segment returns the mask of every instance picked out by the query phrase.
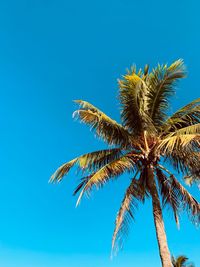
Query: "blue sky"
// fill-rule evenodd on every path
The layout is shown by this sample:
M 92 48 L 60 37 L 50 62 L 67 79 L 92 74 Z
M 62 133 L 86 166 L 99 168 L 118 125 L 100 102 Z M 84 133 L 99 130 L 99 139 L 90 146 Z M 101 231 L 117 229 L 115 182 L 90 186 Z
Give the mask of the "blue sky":
M 179 57 L 184 59 L 188 69 L 188 78 L 179 84 L 172 111 L 199 96 L 200 34 L 199 1 L 144 1 L 126 0 L 94 1 L 90 0 L 82 1 L 56 0 L 15 1 L 8 0 L 0 2 L 0 102 L 0 126 L 1 168 L 0 191 L 0 265 L 6 267 L 47 267 L 58 266 L 119 267 L 126 266 L 159 267 L 160 263 L 151 212 L 150 202 L 139 209 L 124 249 L 115 259 L 110 260 L 110 248 L 115 216 L 129 179 L 125 176 L 92 195 L 90 201 L 84 199 L 79 207 L 75 209 L 76 199 L 71 196 L 77 180 L 75 173 L 71 172 L 62 184 L 56 185 L 48 184 L 48 180 L 53 171 L 61 164 L 80 154 L 106 147 L 101 141 L 95 139 L 87 127 L 73 121 L 71 115 L 75 108 L 72 99 L 83 99 L 93 103 L 115 119 L 119 120 L 119 106 L 117 100 L 117 78 L 125 73 L 125 69 L 134 63 L 141 67 L 147 62 L 152 66 L 158 63 L 171 62 Z M 177 230 L 170 213 L 164 213 L 170 250 L 176 255 L 184 253 L 199 266 L 200 232 L 190 223 L 184 214 L 181 219 L 181 230 Z M 189 190 L 199 199 L 199 191 L 194 188 Z

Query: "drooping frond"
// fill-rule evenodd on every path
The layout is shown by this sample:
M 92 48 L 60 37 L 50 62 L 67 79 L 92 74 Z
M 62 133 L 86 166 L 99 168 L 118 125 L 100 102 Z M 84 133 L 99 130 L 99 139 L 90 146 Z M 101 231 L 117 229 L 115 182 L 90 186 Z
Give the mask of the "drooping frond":
M 173 132 L 179 129 L 192 125 L 200 123 L 200 98 L 198 98 L 180 109 L 176 112 L 170 117 L 169 117 L 163 125 L 162 128 L 163 134 L 167 134 L 171 132 Z
M 172 186 L 171 188 L 171 183 L 170 181 L 160 168 L 161 167 L 156 168 L 156 174 L 160 191 L 160 195 L 161 193 L 163 207 L 167 206 L 172 209 L 177 226 L 179 229 L 179 220 L 180 204 L 181 206 L 180 200 L 177 196 L 173 190 Z M 168 169 L 167 172 L 169 173 Z
M 137 179 L 133 178 L 130 185 L 126 191 L 124 198 L 121 204 L 121 206 L 118 212 L 115 223 L 115 228 L 112 240 L 112 251 L 116 253 L 123 246 L 123 242 L 126 236 L 128 235 L 130 222 L 134 219 L 134 212 L 137 207 L 138 203 L 138 201 L 142 201 L 144 200 L 144 196 L 143 191 L 141 188 L 141 184 Z
M 178 173 L 182 173 L 187 176 L 189 176 L 189 175 L 200 179 L 200 166 L 199 162 L 200 158 L 200 152 L 198 152 L 194 151 L 193 143 L 185 147 L 183 147 L 180 149 L 173 149 L 173 151 L 167 151 L 164 156 L 165 156 L 165 160 L 169 162 L 174 168 Z
M 196 199 L 185 189 L 173 175 L 170 176 L 171 181 L 171 185 L 172 189 L 177 196 L 179 198 L 183 208 L 186 209 L 192 221 L 193 221 L 197 224 L 199 224 L 200 220 L 200 205 Z
M 151 74 L 149 76 L 148 82 L 147 84 L 149 89 L 148 100 L 148 105 L 149 115 L 153 121 L 155 125 L 159 127 L 160 126 L 162 125 L 167 116 L 167 111 L 169 107 L 169 99 L 175 92 L 175 85 L 178 80 L 185 77 L 186 74 L 184 65 L 182 60 L 177 60 L 168 67 L 167 65 L 158 65 L 158 67 L 154 69 L 153 70 Z
M 180 129 L 176 131 L 171 133 L 164 137 L 164 138 L 160 143 L 158 148 L 162 150 L 164 154 L 165 153 L 167 152 L 169 153 L 171 152 L 172 153 L 174 149 L 181 149 L 190 144 L 193 142 L 192 145 L 197 148 L 200 148 L 200 123 L 192 125 Z
M 109 180 L 114 177 L 117 177 L 128 171 L 128 172 L 132 172 L 139 157 L 139 155 L 131 154 L 133 153 L 128 153 L 117 159 L 109 163 L 104 166 L 93 175 L 87 182 L 83 188 L 78 199 L 77 204 L 78 205 L 79 204 L 82 197 L 85 192 L 90 192 L 91 188 L 95 185 L 97 189 L 102 186 Z
M 129 131 L 137 136 L 141 134 L 144 130 L 148 128 L 154 130 L 153 124 L 152 124 L 150 119 L 147 113 L 147 87 L 145 82 L 142 78 L 142 71 L 136 74 L 136 69 L 133 69 L 131 72 L 124 76 L 122 80 L 119 80 L 119 84 L 120 92 L 119 96 L 122 108 L 121 115 L 122 121 L 124 126 L 128 128 Z
M 82 171 L 82 172 L 87 171 L 93 171 L 97 170 L 109 162 L 113 161 L 119 157 L 123 154 L 120 148 L 113 148 L 113 149 L 109 149 L 101 150 L 85 154 L 74 159 L 64 164 L 57 169 L 55 173 L 51 176 L 50 181 L 51 182 L 59 182 L 69 171 L 76 163 Z
M 93 172 L 92 174 L 85 177 L 81 178 L 81 182 L 78 184 L 73 193 L 74 196 L 82 189 L 89 180 L 94 174 Z
M 62 180 L 63 176 L 65 176 L 69 171 L 75 164 L 77 162 L 77 158 L 74 159 L 60 166 L 52 176 L 51 175 L 50 182 L 60 182 Z
M 76 102 L 80 104 L 82 108 L 74 112 L 73 116 L 79 119 L 83 122 L 91 126 L 91 129 L 95 131 L 98 137 L 102 138 L 105 141 L 110 145 L 119 145 L 124 147 L 128 146 L 132 143 L 132 139 L 131 136 L 125 128 L 114 120 L 109 117 L 104 113 L 89 103 L 85 101 L 80 100 L 76 100 Z
M 162 197 L 164 206 L 167 204 L 173 209 L 175 218 L 177 222 L 179 212 L 183 210 L 186 210 L 190 216 L 190 217 L 195 223 L 199 223 L 200 221 L 200 205 L 196 199 L 183 187 L 175 177 L 175 176 L 170 173 L 167 169 L 160 165 L 159 164 L 156 170 L 156 173 L 159 185 Z M 160 170 L 162 169 L 171 175 L 168 177 Z

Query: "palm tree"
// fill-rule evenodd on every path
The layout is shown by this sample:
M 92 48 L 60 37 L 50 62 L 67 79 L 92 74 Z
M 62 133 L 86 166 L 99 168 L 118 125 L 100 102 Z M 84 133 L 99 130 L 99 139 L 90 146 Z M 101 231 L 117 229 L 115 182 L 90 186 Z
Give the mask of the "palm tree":
M 90 103 L 80 100 L 74 101 L 81 106 L 73 115 L 84 123 L 88 124 L 98 137 L 103 139 L 108 144 L 108 149 L 92 152 L 78 157 L 62 165 L 51 177 L 51 182 L 60 182 L 69 171 L 75 165 L 82 171 L 83 177 L 75 190 L 74 195 L 81 191 L 77 202 L 78 206 L 83 195 L 89 193 L 93 187 L 100 188 L 107 182 L 114 179 L 126 172 L 131 175 L 131 182 L 127 189 L 116 219 L 115 228 L 112 241 L 112 249 L 116 252 L 123 244 L 129 228 L 129 224 L 134 215 L 134 211 L 139 201 L 143 203 L 146 198 L 151 199 L 155 226 L 162 266 L 167 267 L 172 267 L 171 257 L 169 252 L 162 214 L 162 207 L 169 206 L 173 212 L 176 223 L 179 224 L 179 214 L 181 210 L 188 210 L 189 218 L 196 224 L 200 219 L 200 205 L 178 180 L 173 173 L 163 166 L 164 163 L 171 164 L 175 172 L 196 178 L 200 177 L 200 98 L 195 100 L 177 111 L 172 116 L 168 113 L 171 96 L 175 93 L 175 86 L 178 80 L 186 76 L 185 68 L 182 60 L 178 60 L 170 65 L 159 65 L 150 72 L 147 64 L 143 70 L 133 67 L 119 81 L 119 98 L 121 106 L 121 124 L 112 119 Z
M 195 267 L 194 264 L 190 263 L 187 263 L 188 259 L 187 257 L 183 256 L 179 256 L 176 258 L 175 259 L 172 255 L 172 261 L 173 267 Z

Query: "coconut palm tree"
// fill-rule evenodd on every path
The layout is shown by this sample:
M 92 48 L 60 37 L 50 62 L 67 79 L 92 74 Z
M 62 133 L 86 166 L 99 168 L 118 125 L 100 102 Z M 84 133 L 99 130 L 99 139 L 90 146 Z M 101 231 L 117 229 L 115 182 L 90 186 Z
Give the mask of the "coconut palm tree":
M 83 177 L 75 190 L 74 195 L 80 192 L 77 203 L 78 206 L 83 195 L 88 194 L 94 187 L 99 188 L 108 182 L 127 172 L 132 179 L 127 189 L 116 219 L 115 228 L 112 241 L 112 248 L 115 252 L 122 246 L 129 229 L 129 224 L 134 215 L 134 210 L 139 202 L 144 202 L 148 197 L 152 202 L 154 221 L 161 260 L 164 267 L 172 267 L 171 258 L 167 242 L 162 213 L 162 207 L 169 206 L 173 212 L 176 223 L 179 224 L 179 214 L 182 209 L 187 210 L 190 218 L 194 223 L 198 223 L 200 219 L 200 205 L 173 174 L 178 173 L 196 178 L 200 177 L 200 98 L 193 101 L 177 111 L 173 115 L 169 115 L 170 100 L 175 91 L 175 86 L 178 80 L 184 78 L 186 74 L 184 65 L 182 60 L 178 60 L 170 65 L 159 65 L 150 72 L 147 65 L 142 69 L 137 70 L 133 66 L 119 81 L 119 98 L 121 106 L 121 124 L 112 119 L 100 110 L 86 101 L 76 100 L 80 107 L 72 116 L 89 125 L 96 135 L 107 143 L 108 149 L 97 151 L 82 155 L 62 165 L 51 177 L 51 182 L 60 182 L 73 166 L 77 166 L 82 171 Z M 173 168 L 174 173 L 166 168 L 165 164 Z
M 195 267 L 194 264 L 190 263 L 187 263 L 188 259 L 188 258 L 182 255 L 183 256 L 179 256 L 176 258 L 175 259 L 172 255 L 172 261 L 173 267 Z

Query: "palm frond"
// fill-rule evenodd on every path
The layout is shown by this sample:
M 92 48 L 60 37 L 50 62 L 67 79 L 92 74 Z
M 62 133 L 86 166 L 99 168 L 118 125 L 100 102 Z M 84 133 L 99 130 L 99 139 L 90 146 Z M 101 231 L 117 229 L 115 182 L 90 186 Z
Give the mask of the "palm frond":
M 172 257 L 172 261 L 173 267 L 184 267 L 184 266 L 186 267 L 185 263 L 186 263 L 188 259 L 186 256 L 180 255 L 182 256 L 178 256 L 176 259 L 173 255 Z M 188 267 L 191 266 L 191 267 L 194 265 L 187 265 Z
M 119 148 L 112 148 L 114 149 L 109 149 L 101 150 L 89 153 L 83 155 L 78 158 L 78 162 L 79 166 L 83 173 L 84 172 L 94 172 L 98 170 L 110 162 L 119 158 L 123 155 L 123 151 Z
M 169 162 L 174 168 L 178 173 L 182 173 L 186 176 L 192 176 L 196 178 L 196 179 L 200 179 L 200 166 L 199 162 L 200 158 L 200 152 L 198 152 L 194 151 L 193 143 L 184 147 L 183 147 L 180 149 L 175 149 L 172 151 L 167 151 L 165 154 L 165 161 L 169 161 Z
M 81 178 L 81 182 L 78 184 L 73 193 L 73 196 L 75 196 L 85 185 L 94 174 L 93 172 L 92 174 L 85 177 Z
M 114 148 L 112 149 L 108 149 L 96 151 L 82 155 L 64 164 L 57 169 L 55 173 L 51 176 L 50 181 L 51 182 L 60 182 L 62 179 L 76 163 L 82 171 L 82 172 L 95 171 L 97 170 L 109 162 L 113 161 L 119 157 L 123 154 L 120 148 Z
M 144 68 L 144 74 L 143 78 L 145 81 L 145 77 L 149 76 L 148 75 L 149 69 L 149 65 L 147 63 Z
M 175 193 L 172 189 L 170 181 L 160 168 L 163 168 L 159 165 L 158 169 L 157 167 L 156 170 L 156 174 L 162 200 L 163 207 L 165 207 L 167 205 L 172 209 L 177 226 L 179 229 L 179 216 L 180 206 L 181 204 L 179 199 Z M 164 168 L 167 171 L 168 174 L 169 172 L 168 170 Z
M 101 113 L 101 111 L 96 107 L 90 103 L 86 101 L 82 100 L 74 100 L 74 102 L 78 104 L 78 105 L 84 109 L 93 111 L 94 112 L 100 113 L 99 112 Z
M 126 75 L 124 75 L 122 80 L 119 80 L 119 84 L 120 92 L 119 97 L 122 107 L 121 116 L 123 124 L 130 132 L 138 136 L 148 127 L 150 132 L 150 126 L 154 130 L 153 124 L 152 124 L 150 119 L 147 113 L 147 100 L 146 95 L 148 90 L 145 82 L 142 78 L 143 75 L 141 69 L 137 74 L 135 69 L 134 69 Z
M 169 132 L 173 132 L 179 129 L 192 125 L 200 123 L 200 98 L 198 98 L 188 104 L 180 109 L 171 116 L 166 120 L 162 127 L 163 134 L 168 134 Z
M 82 197 L 85 192 L 89 193 L 92 187 L 96 186 L 97 190 L 98 188 L 103 186 L 107 181 L 114 177 L 117 177 L 125 172 L 132 172 L 139 157 L 139 155 L 135 155 L 130 153 L 128 153 L 117 159 L 109 163 L 104 166 L 93 175 L 87 182 L 83 188 L 81 192 L 77 201 L 77 205 L 79 204 Z
M 177 217 L 179 213 L 182 209 L 187 211 L 191 218 L 195 223 L 199 223 L 200 221 L 200 205 L 196 199 L 183 187 L 175 177 L 174 175 L 170 173 L 167 169 L 163 168 L 163 166 L 159 165 L 159 166 L 156 170 L 157 177 L 163 200 L 164 205 L 169 204 L 172 208 L 174 212 L 175 219 L 179 218 Z M 164 170 L 169 174 L 170 174 L 169 178 L 167 178 L 160 168 Z
M 131 183 L 126 191 L 124 198 L 121 204 L 121 206 L 118 212 L 115 223 L 115 229 L 113 234 L 112 243 L 112 251 L 116 253 L 123 246 L 123 242 L 125 238 L 128 235 L 130 222 L 134 219 L 134 212 L 138 205 L 138 201 L 142 201 L 144 200 L 144 196 L 143 191 L 141 188 L 141 183 L 139 183 L 139 181 L 134 178 L 133 178 L 131 182 Z
M 148 99 L 149 105 L 148 103 L 149 115 L 153 121 L 156 126 L 161 126 L 166 118 L 167 116 L 167 110 L 169 107 L 169 99 L 175 92 L 175 86 L 178 80 L 185 77 L 186 74 L 185 69 L 183 62 L 184 61 L 180 59 L 171 64 L 169 67 L 166 65 L 158 65 L 158 67 L 154 69 L 153 70 L 151 74 L 149 76 L 148 83 L 147 83 L 149 90 Z
M 158 147 L 158 149 L 161 149 L 164 153 L 169 152 L 169 153 L 173 151 L 175 149 L 181 149 L 186 146 L 192 142 L 193 146 L 197 148 L 199 148 L 200 146 L 200 123 L 192 125 L 180 129 L 176 131 L 171 133 L 164 137 L 164 138 L 160 143 Z
M 129 146 L 133 141 L 131 136 L 125 128 L 114 120 L 109 117 L 104 113 L 89 103 L 85 101 L 79 100 L 75 101 L 83 107 L 73 113 L 73 117 L 80 119 L 81 121 L 90 126 L 92 130 L 95 130 L 96 134 L 110 145 L 119 145 L 124 147 Z
M 78 158 L 76 158 L 72 160 L 66 163 L 65 163 L 59 167 L 51 177 L 49 181 L 52 182 L 60 182 L 62 180 L 63 176 L 65 176 L 69 171 L 75 164 L 77 162 Z
M 200 205 L 196 199 L 182 186 L 176 178 L 172 175 L 173 176 L 170 176 L 171 181 L 171 185 L 172 189 L 177 196 L 180 200 L 184 209 L 188 210 L 188 214 L 193 222 L 197 224 L 199 224 L 200 220 Z

